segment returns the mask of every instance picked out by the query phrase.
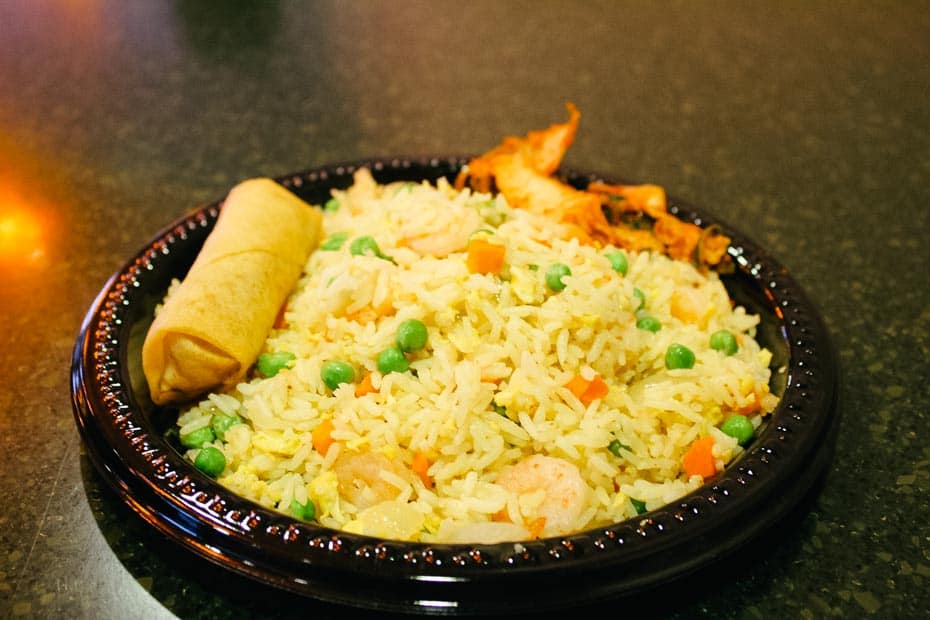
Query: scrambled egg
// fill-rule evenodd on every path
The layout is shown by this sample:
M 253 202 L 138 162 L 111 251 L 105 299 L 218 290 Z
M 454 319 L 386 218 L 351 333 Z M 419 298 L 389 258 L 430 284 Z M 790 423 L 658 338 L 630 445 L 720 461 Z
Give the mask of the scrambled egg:
M 321 473 L 310 482 L 307 487 L 308 494 L 318 511 L 318 516 L 324 516 L 328 515 L 338 520 L 344 520 L 340 507 L 340 499 L 338 489 L 338 480 L 335 472 L 329 470 Z
M 290 429 L 282 432 L 276 431 L 258 431 L 253 434 L 252 439 L 253 446 L 261 451 L 276 454 L 280 456 L 292 456 L 297 451 L 301 444 L 300 438 L 295 435 Z

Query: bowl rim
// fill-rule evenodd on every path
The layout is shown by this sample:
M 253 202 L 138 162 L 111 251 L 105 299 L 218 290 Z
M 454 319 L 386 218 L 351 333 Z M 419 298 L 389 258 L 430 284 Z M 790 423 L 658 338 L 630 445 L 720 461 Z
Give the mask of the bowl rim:
M 747 236 L 703 210 L 669 196 L 669 212 L 701 226 L 719 225 L 733 239 L 729 251 L 739 277 L 767 302 L 787 352 L 785 391 L 764 432 L 721 474 L 680 499 L 634 519 L 570 535 L 518 543 L 446 544 L 385 541 L 305 523 L 241 498 L 194 468 L 154 430 L 151 403 L 132 389 L 128 355 L 130 334 L 148 285 L 168 261 L 197 250 L 222 209 L 222 199 L 196 208 L 168 224 L 108 279 L 85 316 L 72 354 L 71 393 L 75 420 L 97 471 L 135 513 L 164 535 L 211 562 L 270 585 L 331 602 L 378 609 L 440 613 L 510 611 L 562 605 L 564 586 L 574 581 L 584 582 L 586 594 L 573 600 L 598 600 L 636 593 L 681 577 L 731 552 L 760 535 L 790 512 L 828 466 L 838 419 L 838 367 L 828 333 L 814 306 L 786 269 Z M 303 198 L 348 185 L 355 170 L 367 166 L 378 181 L 452 177 L 470 158 L 459 155 L 373 158 L 321 166 L 274 179 Z M 615 176 L 561 169 L 559 175 L 575 185 L 597 180 L 621 184 Z M 370 580 L 370 593 L 361 597 L 352 577 Z M 505 593 L 504 600 L 482 602 L 473 593 Z M 725 531 L 738 522 L 739 532 Z M 547 593 L 540 583 L 553 585 Z

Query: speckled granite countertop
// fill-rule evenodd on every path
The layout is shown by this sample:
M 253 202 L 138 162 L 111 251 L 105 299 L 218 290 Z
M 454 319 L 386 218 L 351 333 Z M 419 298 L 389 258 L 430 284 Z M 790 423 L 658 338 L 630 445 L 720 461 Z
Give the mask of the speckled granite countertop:
M 0 616 L 129 618 L 182 617 L 341 616 L 343 610 L 273 595 L 204 565 L 155 535 L 106 488 L 83 453 L 68 399 L 70 353 L 82 316 L 106 279 L 159 228 L 192 206 L 219 197 L 239 179 L 367 156 L 483 151 L 501 138 L 562 119 L 565 101 L 575 101 L 583 112 L 582 129 L 566 165 L 657 183 L 746 230 L 785 264 L 823 312 L 841 359 L 843 419 L 833 466 L 820 495 L 777 545 L 732 577 L 660 607 L 666 616 L 732 618 L 925 617 L 930 603 L 930 391 L 927 380 L 930 349 L 930 232 L 930 13 L 918 3 L 745 4 L 559 3 L 356 3 L 226 2 L 222 11 L 187 2 L 65 2 L 14 0 L 0 3 L 0 437 Z

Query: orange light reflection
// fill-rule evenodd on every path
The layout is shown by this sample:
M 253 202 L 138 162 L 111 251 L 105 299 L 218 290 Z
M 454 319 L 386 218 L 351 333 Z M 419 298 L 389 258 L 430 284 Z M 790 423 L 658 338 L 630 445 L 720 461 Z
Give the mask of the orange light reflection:
M 46 224 L 40 210 L 33 206 L 10 185 L 0 180 L 0 266 L 24 266 L 39 262 L 46 256 Z

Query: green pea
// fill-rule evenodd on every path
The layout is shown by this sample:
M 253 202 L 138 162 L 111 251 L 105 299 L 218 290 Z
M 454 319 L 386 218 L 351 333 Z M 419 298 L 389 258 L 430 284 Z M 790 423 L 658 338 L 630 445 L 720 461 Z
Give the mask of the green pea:
M 647 510 L 646 503 L 642 501 L 636 499 L 630 498 L 630 501 L 638 514 L 642 514 L 648 511 Z
M 379 257 L 382 255 L 380 249 L 374 238 L 370 236 L 362 236 L 354 239 L 350 245 L 350 253 L 353 255 L 369 255 Z
M 754 428 L 751 421 L 745 415 L 734 414 L 727 418 L 720 427 L 720 430 L 727 435 L 737 439 L 739 445 L 743 446 L 750 442 L 754 435 Z
M 353 383 L 355 380 L 355 371 L 353 367 L 346 362 L 339 360 L 328 360 L 322 364 L 320 375 L 323 382 L 330 390 L 335 390 L 341 385 L 347 383 Z
M 545 280 L 548 287 L 555 292 L 559 292 L 565 289 L 566 285 L 562 278 L 572 275 L 569 267 L 562 263 L 553 263 L 547 270 L 545 276 Z
M 409 362 L 401 349 L 395 347 L 391 347 L 381 352 L 377 358 L 377 368 L 383 374 L 387 374 L 393 372 L 406 372 L 409 368 Z
M 383 254 L 374 238 L 370 236 L 362 236 L 353 240 L 350 245 L 350 254 L 358 256 L 374 256 L 391 262 L 395 262 L 392 257 Z
M 194 465 L 204 473 L 212 477 L 218 476 L 226 468 L 226 460 L 223 452 L 214 447 L 206 447 L 199 452 L 195 458 Z
M 316 513 L 315 506 L 311 500 L 307 500 L 306 504 L 301 504 L 297 499 L 291 499 L 290 512 L 294 517 L 304 521 L 311 521 L 315 519 Z
M 326 251 L 335 251 L 340 249 L 348 238 L 348 233 L 344 232 L 338 232 L 331 235 L 320 244 L 320 249 Z
M 738 351 L 739 347 L 735 337 L 729 330 L 719 330 L 711 335 L 710 340 L 710 348 L 721 352 L 728 356 L 734 355 Z
M 492 401 L 491 405 L 496 414 L 507 417 L 507 410 L 505 406 L 500 405 L 493 401 Z
M 659 320 L 649 315 L 638 318 L 636 324 L 637 328 L 655 333 L 661 329 L 661 324 Z
M 243 421 L 241 417 L 235 414 L 229 415 L 222 413 L 218 413 L 213 416 L 211 427 L 216 437 L 225 441 L 225 432 L 234 425 L 242 423 Z
M 628 260 L 626 254 L 621 251 L 615 251 L 607 254 L 606 257 L 609 261 L 613 270 L 622 275 L 626 275 L 628 268 Z
M 326 212 L 335 212 L 339 210 L 340 205 L 339 201 L 335 198 L 331 198 L 327 200 L 322 209 Z
M 428 332 L 424 323 L 417 319 L 409 319 L 402 322 L 399 326 L 396 335 L 396 342 L 401 351 L 409 353 L 422 349 L 426 344 L 428 337 Z
M 636 308 L 636 312 L 637 311 L 645 307 L 646 303 L 646 298 L 645 294 L 642 290 L 638 288 L 634 288 L 633 295 L 639 302 Z
M 257 361 L 257 367 L 259 372 L 266 377 L 274 377 L 281 370 L 287 367 L 290 362 L 297 358 L 293 353 L 283 351 L 260 354 Z
M 214 441 L 215 439 L 214 431 L 208 426 L 197 429 L 187 434 L 180 435 L 180 441 L 183 446 L 190 449 L 193 448 L 200 448 L 205 443 Z
M 608 444 L 608 449 L 613 455 L 618 457 L 622 456 L 623 444 L 619 440 L 615 439 Z
M 695 355 L 688 347 L 678 343 L 670 345 L 667 349 L 665 357 L 665 364 L 667 369 L 689 369 L 693 367 L 695 362 Z

